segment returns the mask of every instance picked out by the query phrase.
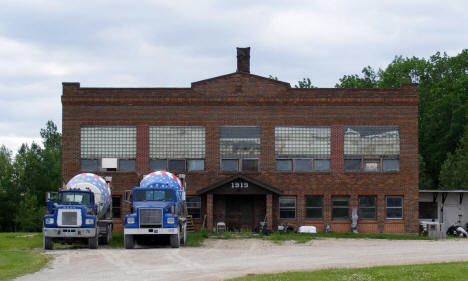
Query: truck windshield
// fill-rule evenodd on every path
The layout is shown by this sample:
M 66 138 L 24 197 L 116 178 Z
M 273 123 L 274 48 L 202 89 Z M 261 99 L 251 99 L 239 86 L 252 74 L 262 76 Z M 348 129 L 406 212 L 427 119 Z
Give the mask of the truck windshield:
M 58 203 L 62 205 L 92 205 L 90 193 L 84 192 L 60 192 L 59 194 Z
M 172 190 L 138 190 L 134 191 L 134 200 L 137 201 L 173 201 L 174 199 L 174 191 Z

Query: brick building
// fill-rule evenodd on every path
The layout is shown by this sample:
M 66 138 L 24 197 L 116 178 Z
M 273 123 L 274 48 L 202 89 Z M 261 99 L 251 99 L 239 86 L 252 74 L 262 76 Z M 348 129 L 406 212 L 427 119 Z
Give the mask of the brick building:
M 396 89 L 347 89 L 325 88 L 301 89 L 293 88 L 287 83 L 250 74 L 250 48 L 237 48 L 237 72 L 192 83 L 190 88 L 84 88 L 78 83 L 63 83 L 63 180 L 67 181 L 74 175 L 83 171 L 92 172 L 112 178 L 114 215 L 117 229 L 122 228 L 122 219 L 128 210 L 123 198 L 124 191 L 138 185 L 143 176 L 153 170 L 165 169 L 185 176 L 188 206 L 197 226 L 204 224 L 209 228 L 221 220 L 234 229 L 252 229 L 266 218 L 267 226 L 274 229 L 280 222 L 295 225 L 314 225 L 322 232 L 328 224 L 334 232 L 350 232 L 352 209 L 357 209 L 359 216 L 358 226 L 360 232 L 375 233 L 418 233 L 418 108 L 417 85 L 405 84 Z

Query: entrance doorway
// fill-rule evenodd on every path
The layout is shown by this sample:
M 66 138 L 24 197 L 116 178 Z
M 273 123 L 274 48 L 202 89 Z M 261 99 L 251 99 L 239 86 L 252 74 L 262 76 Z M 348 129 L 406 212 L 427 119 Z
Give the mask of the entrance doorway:
M 259 224 L 260 221 L 263 221 L 266 213 L 266 204 L 265 195 L 229 195 L 219 196 L 215 196 L 214 202 L 217 221 L 221 221 L 225 222 L 228 230 L 233 231 L 254 231 Z

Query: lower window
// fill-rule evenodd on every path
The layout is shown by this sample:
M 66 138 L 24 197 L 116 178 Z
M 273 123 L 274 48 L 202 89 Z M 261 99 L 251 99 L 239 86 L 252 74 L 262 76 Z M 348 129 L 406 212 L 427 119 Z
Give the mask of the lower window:
M 112 218 L 121 218 L 121 196 L 112 196 Z
M 205 169 L 204 164 L 204 159 L 150 159 L 150 170 L 153 171 L 163 170 L 164 171 L 202 171 Z
M 349 217 L 349 196 L 333 196 L 332 199 L 332 218 L 335 219 L 348 219 Z
M 221 162 L 221 170 L 224 171 L 232 172 L 241 171 L 251 171 L 255 172 L 259 171 L 259 164 L 258 159 L 222 159 Z
M 280 196 L 279 201 L 280 219 L 295 219 L 296 215 L 296 197 L 281 197 Z
M 437 203 L 429 202 L 419 202 L 419 219 L 437 219 L 438 216 Z
M 187 196 L 186 198 L 186 202 L 187 210 L 188 214 L 192 216 L 192 218 L 197 219 L 199 219 L 201 216 L 201 197 L 199 196 Z
M 365 158 L 361 159 L 344 159 L 344 168 L 346 172 L 395 172 L 399 171 L 399 159 L 387 159 L 379 158 L 375 159 L 369 158 Z
M 307 219 L 322 219 L 323 196 L 305 196 L 305 200 L 306 216 Z
M 386 218 L 389 219 L 402 219 L 403 217 L 403 196 L 387 196 L 386 199 Z
M 376 219 L 376 196 L 359 196 L 358 201 L 359 199 L 359 211 L 358 215 L 359 219 Z

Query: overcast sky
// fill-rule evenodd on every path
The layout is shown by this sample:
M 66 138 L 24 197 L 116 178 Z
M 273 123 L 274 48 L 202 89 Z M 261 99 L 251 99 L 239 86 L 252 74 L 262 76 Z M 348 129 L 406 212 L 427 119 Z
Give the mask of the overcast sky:
M 34 0 L 0 0 L 0 142 L 15 152 L 22 142 L 40 142 L 39 133 L 48 120 L 52 120 L 61 128 L 61 82 L 80 82 L 82 87 L 190 87 L 191 82 L 234 72 L 236 68 L 236 47 L 251 46 L 251 72 L 263 76 L 273 75 L 293 85 L 304 77 L 310 77 L 314 85 L 321 87 L 333 87 L 340 77 L 346 74 L 359 73 L 364 66 L 370 65 L 375 68 L 384 67 L 397 55 L 427 57 L 439 51 L 454 55 L 468 47 L 468 1 L 413 1 L 409 0 L 375 1 L 291 1 L 246 1 L 186 1 L 168 0 L 164 1 Z

